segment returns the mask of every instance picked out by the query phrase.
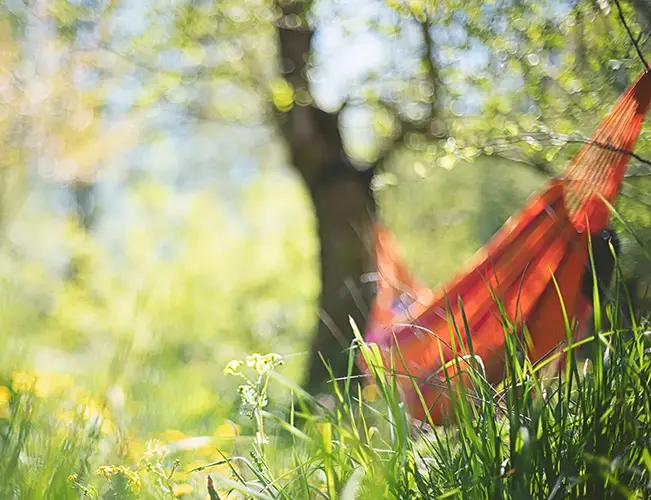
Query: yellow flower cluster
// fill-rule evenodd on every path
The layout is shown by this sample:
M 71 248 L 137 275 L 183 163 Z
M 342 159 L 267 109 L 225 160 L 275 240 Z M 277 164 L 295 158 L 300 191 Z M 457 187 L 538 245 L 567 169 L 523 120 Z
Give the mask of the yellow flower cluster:
M 62 392 L 73 385 L 73 380 L 71 376 L 66 374 L 42 372 L 40 373 L 30 373 L 22 371 L 14 371 L 12 374 L 12 387 L 15 392 L 33 392 L 36 396 L 45 397 Z
M 67 423 L 73 422 L 77 414 L 85 421 L 94 421 L 101 426 L 101 430 L 106 434 L 114 434 L 114 428 L 108 411 L 104 406 L 99 404 L 86 393 L 83 389 L 74 387 L 74 378 L 67 374 L 44 372 L 29 372 L 16 370 L 11 373 L 11 391 L 8 387 L 0 386 L 0 418 L 7 418 L 12 389 L 15 393 L 29 393 L 39 397 L 44 398 L 61 395 L 65 392 L 67 401 L 72 402 L 76 405 L 77 412 L 65 407 L 59 409 L 56 413 L 57 418 L 62 422 Z
M 242 375 L 241 369 L 245 365 L 252 369 L 259 375 L 263 375 L 284 363 L 283 357 L 275 353 L 271 353 L 263 355 L 262 354 L 254 353 L 254 354 L 247 356 L 244 361 L 240 360 L 232 360 L 225 366 L 224 373 L 227 375 Z
M 133 493 L 139 493 L 141 488 L 141 482 L 140 478 L 136 472 L 124 466 L 102 466 L 97 469 L 96 474 L 104 476 L 107 480 L 111 480 L 112 476 L 123 475 L 126 480 L 129 487 Z
M 253 369 L 258 375 L 262 375 L 278 366 L 282 365 L 284 362 L 283 358 L 279 355 L 275 353 L 271 353 L 264 355 L 256 353 L 246 357 L 246 364 Z

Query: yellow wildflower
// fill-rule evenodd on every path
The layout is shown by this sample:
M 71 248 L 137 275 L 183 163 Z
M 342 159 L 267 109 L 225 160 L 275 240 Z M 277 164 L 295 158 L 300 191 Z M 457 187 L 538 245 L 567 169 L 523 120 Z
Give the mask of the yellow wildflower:
M 176 498 L 191 494 L 193 491 L 193 486 L 189 484 L 185 483 L 180 483 L 182 484 L 174 484 L 173 487 L 173 493 Z
M 80 401 L 79 410 L 81 411 L 82 417 L 86 420 L 101 418 L 104 412 L 104 408 L 92 399 L 88 398 L 84 398 L 84 400 Z
M 99 475 L 103 475 L 108 481 L 115 475 L 123 475 L 127 482 L 132 492 L 137 493 L 141 490 L 141 482 L 137 473 L 127 467 L 121 466 L 102 466 L 97 469 L 96 474 Z
M 22 392 L 32 392 L 40 397 L 45 397 L 63 391 L 73 385 L 73 380 L 70 375 L 54 373 L 36 373 L 32 374 L 22 371 L 14 371 L 12 374 L 12 386 L 15 391 Z
M 0 418 L 7 418 L 9 414 L 9 405 L 11 397 L 11 393 L 10 389 L 4 386 L 0 386 Z
M 96 470 L 96 475 L 103 475 L 106 479 L 110 479 L 113 473 L 113 467 L 111 466 L 101 466 Z
M 0 404 L 7 404 L 10 402 L 11 396 L 11 392 L 9 388 L 5 386 L 0 386 Z
M 278 366 L 282 365 L 284 362 L 283 357 L 275 353 L 271 353 L 263 355 L 255 353 L 246 357 L 246 365 L 253 368 L 258 375 L 262 375 Z
M 163 432 L 160 437 L 162 442 L 169 443 L 182 440 L 189 436 L 179 430 L 174 429 L 170 429 Z
M 22 371 L 14 371 L 12 374 L 12 388 L 17 392 L 31 392 L 35 388 L 36 380 L 35 376 Z
M 199 456 L 208 457 L 215 455 L 218 455 L 217 451 L 217 447 L 214 445 L 206 445 L 197 449 L 197 453 Z
M 36 382 L 35 391 L 38 396 L 43 397 L 59 393 L 67 389 L 73 385 L 73 379 L 70 375 L 54 373 L 38 373 L 36 376 Z
M 147 450 L 145 443 L 139 440 L 135 439 L 128 439 L 128 455 L 131 460 L 136 461 L 140 460 Z
M 240 370 L 243 364 L 243 362 L 239 360 L 231 360 L 226 366 L 224 369 L 224 373 L 227 375 L 238 375 L 240 374 Z
M 217 437 L 236 437 L 240 435 L 241 426 L 240 426 L 229 420 L 226 420 L 225 422 L 217 427 L 214 434 Z
M 110 419 L 106 418 L 103 418 L 101 424 L 101 430 L 104 434 L 109 435 L 115 434 L 114 433 L 114 428 L 113 424 Z

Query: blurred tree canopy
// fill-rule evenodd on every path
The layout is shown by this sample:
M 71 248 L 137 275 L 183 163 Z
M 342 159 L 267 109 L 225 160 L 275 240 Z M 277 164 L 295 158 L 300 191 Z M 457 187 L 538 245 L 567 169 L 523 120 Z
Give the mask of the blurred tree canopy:
M 292 339 L 308 342 L 313 317 L 320 317 L 310 352 L 307 386 L 316 391 L 327 377 L 319 355 L 329 358 L 337 375 L 346 367 L 342 351 L 350 342 L 349 314 L 361 325 L 373 290 L 366 277 L 374 268 L 368 222 L 380 215 L 395 231 L 413 268 L 434 283 L 445 278 L 485 241 L 543 180 L 559 171 L 642 68 L 609 0 L 442 0 L 318 0 L 6 0 L 0 7 L 0 98 L 3 102 L 0 130 L 3 143 L 0 212 L 6 259 L 7 303 L 16 308 L 2 317 L 9 331 L 23 313 L 69 346 L 90 341 L 89 329 L 117 332 L 145 355 L 172 356 L 207 364 L 220 339 L 240 337 L 245 345 L 281 343 L 284 330 L 293 330 Z M 650 182 L 648 165 L 633 160 L 618 208 L 647 241 L 651 241 Z M 626 271 L 639 295 L 648 281 L 649 265 L 631 238 L 624 240 Z M 651 26 L 649 0 L 623 1 L 624 12 L 644 48 Z M 638 154 L 651 159 L 648 125 L 640 137 Z M 56 222 L 39 214 L 45 209 L 64 215 Z M 177 340 L 156 351 L 160 337 Z M 45 248 L 32 245 L 38 239 L 56 243 Z M 196 343 L 183 341 L 191 330 Z

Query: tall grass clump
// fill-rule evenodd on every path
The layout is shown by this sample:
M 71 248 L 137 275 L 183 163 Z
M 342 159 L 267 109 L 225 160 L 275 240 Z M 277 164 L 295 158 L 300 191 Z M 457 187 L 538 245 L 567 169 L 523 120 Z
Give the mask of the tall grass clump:
M 199 469 L 209 471 L 211 466 L 228 463 L 233 469 L 223 484 L 217 476 L 214 481 L 228 489 L 236 489 L 253 498 L 606 498 L 649 498 L 651 494 L 651 353 L 649 320 L 635 317 L 624 292 L 618 293 L 621 277 L 618 269 L 609 301 L 604 307 L 598 284 L 594 280 L 594 330 L 580 341 L 572 341 L 573 324 L 566 316 L 567 342 L 535 365 L 527 358 L 522 335 L 512 335 L 519 325 L 505 321 L 506 377 L 500 386 L 492 386 L 483 379 L 481 364 L 472 354 L 472 340 L 468 335 L 469 355 L 454 361 L 472 382 L 453 396 L 454 415 L 452 425 L 436 428 L 424 423 L 412 422 L 399 395 L 397 377 L 390 366 L 385 366 L 377 346 L 364 344 L 359 334 L 350 351 L 348 377 L 332 380 L 333 404 L 323 405 L 272 371 L 268 377 L 292 389 L 299 398 L 288 414 L 260 411 L 266 423 L 266 451 L 254 450 L 249 457 L 227 457 L 215 464 L 207 464 Z M 354 358 L 360 350 L 373 375 L 373 385 L 360 385 L 353 373 Z M 460 340 L 468 325 L 451 325 Z M 579 356 L 579 351 L 587 351 L 589 356 Z
M 456 362 L 456 373 L 466 373 L 468 382 L 453 393 L 452 424 L 441 428 L 411 419 L 399 392 L 399 380 L 393 365 L 386 366 L 377 345 L 365 343 L 353 323 L 356 339 L 348 352 L 348 375 L 331 379 L 331 399 L 312 397 L 283 375 L 283 358 L 275 354 L 256 354 L 228 363 L 223 372 L 239 381 L 241 415 L 228 438 L 211 436 L 185 436 L 163 442 L 134 443 L 129 432 L 105 403 L 71 386 L 71 380 L 37 380 L 19 372 L 0 380 L 0 499 L 77 498 L 227 499 L 242 498 L 296 500 L 300 499 L 511 498 L 651 498 L 651 322 L 635 314 L 621 285 L 621 272 L 617 265 L 612 291 L 604 295 L 594 281 L 594 329 L 578 342 L 570 334 L 576 326 L 566 317 L 567 342 L 536 364 L 527 358 L 522 325 L 505 317 L 505 378 L 499 386 L 490 385 L 483 376 L 482 361 L 475 356 L 466 323 L 449 325 L 454 340 L 468 345 Z M 372 374 L 367 381 L 354 373 L 355 360 L 361 355 Z M 293 394 L 289 408 L 275 405 L 275 395 L 284 390 Z

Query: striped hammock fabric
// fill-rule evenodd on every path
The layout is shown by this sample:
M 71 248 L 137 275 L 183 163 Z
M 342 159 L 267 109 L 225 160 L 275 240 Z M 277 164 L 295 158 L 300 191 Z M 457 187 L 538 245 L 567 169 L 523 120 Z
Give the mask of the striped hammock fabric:
M 535 362 L 552 352 L 567 339 L 563 306 L 572 323 L 584 326 L 591 312 L 592 302 L 582 291 L 582 278 L 590 265 L 589 246 L 591 239 L 598 238 L 609 222 L 610 210 L 604 199 L 611 205 L 615 199 L 651 101 L 651 73 L 645 72 L 621 97 L 590 140 L 577 153 L 561 177 L 550 181 L 544 190 L 532 197 L 522 211 L 508 220 L 487 245 L 478 251 L 464 271 L 440 288 L 430 289 L 413 279 L 401 262 L 390 233 L 379 224 L 375 227 L 378 280 L 377 294 L 372 305 L 363 340 L 379 345 L 386 367 L 393 366 L 405 401 L 413 417 L 422 420 L 428 412 L 435 424 L 445 423 L 451 414 L 451 400 L 447 390 L 446 373 L 453 386 L 469 381 L 467 375 L 457 373 L 460 363 L 449 363 L 455 356 L 468 351 L 468 345 L 461 346 L 456 334 L 451 338 L 451 319 L 458 326 L 464 344 L 466 336 L 460 301 L 475 355 L 481 359 L 487 380 L 496 385 L 504 378 L 505 333 L 505 316 L 519 333 L 525 330 L 530 359 Z M 425 409 L 413 385 L 417 384 L 426 404 Z M 363 371 L 370 373 L 360 356 L 359 363 Z

